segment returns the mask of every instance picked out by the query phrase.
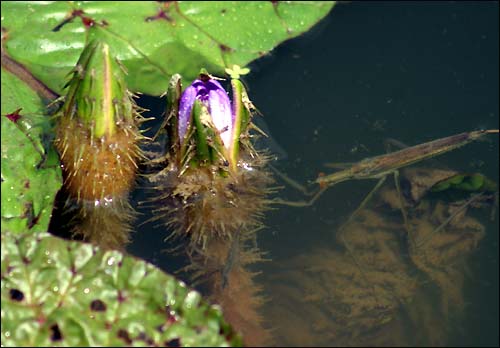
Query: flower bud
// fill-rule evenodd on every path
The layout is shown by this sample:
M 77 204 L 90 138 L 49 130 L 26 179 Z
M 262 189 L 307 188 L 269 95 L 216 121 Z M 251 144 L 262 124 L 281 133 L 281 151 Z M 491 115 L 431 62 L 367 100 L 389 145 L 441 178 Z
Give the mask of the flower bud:
M 125 85 L 125 74 L 118 61 L 114 58 L 109 45 L 99 38 L 94 38 L 85 47 L 67 85 L 68 91 L 58 116 L 55 144 L 61 158 L 64 176 L 64 185 L 70 200 L 74 200 L 79 208 L 81 224 L 72 229 L 91 241 L 106 247 L 122 247 L 127 240 L 131 221 L 134 214 L 128 203 L 128 194 L 134 185 L 137 168 L 137 163 L 142 156 L 138 143 L 144 138 L 139 131 L 138 124 L 143 121 Z
M 65 117 L 75 117 L 84 124 L 90 127 L 95 138 L 99 138 L 106 135 L 110 136 L 115 133 L 117 124 L 128 121 L 133 121 L 133 103 L 125 86 L 124 73 L 120 65 L 110 54 L 110 46 L 95 38 L 85 48 L 78 62 L 72 78 L 68 84 L 69 89 L 63 109 Z
M 110 47 L 102 41 L 95 39 L 86 45 L 70 80 L 67 86 L 68 90 L 59 118 L 56 145 L 61 155 L 61 160 L 66 173 L 66 184 L 74 197 L 90 201 L 108 199 L 112 196 L 127 194 L 134 181 L 138 158 L 140 153 L 137 142 L 141 137 L 136 124 L 140 117 L 135 110 L 135 106 L 126 88 L 122 68 L 110 53 Z
M 169 115 L 169 139 L 177 139 L 180 146 L 180 159 L 190 160 L 196 157 L 201 165 L 209 164 L 219 166 L 222 170 L 229 165 L 232 171 L 236 171 L 239 158 L 240 142 L 240 136 L 247 130 L 251 116 L 250 110 L 245 102 L 248 98 L 243 84 L 237 79 L 232 79 L 231 83 L 233 91 L 233 102 L 231 103 L 226 92 L 219 82 L 203 69 L 200 74 L 200 78 L 196 80 L 182 92 L 178 105 L 178 118 L 171 118 L 171 112 L 167 111 Z M 178 74 L 171 80 L 171 86 L 175 86 L 175 81 L 179 79 Z M 175 95 L 176 90 L 170 87 L 167 95 Z M 186 153 L 195 148 L 196 156 Z M 181 160 L 181 167 L 192 164 Z M 167 105 L 174 105 L 170 98 Z M 191 140 L 194 146 L 188 145 Z M 168 110 L 175 110 L 172 106 Z
M 261 260 L 261 255 L 256 246 L 248 250 L 247 243 L 255 238 L 255 234 L 262 226 L 261 219 L 270 201 L 265 197 L 274 189 L 268 188 L 273 182 L 272 174 L 265 168 L 269 158 L 265 153 L 258 153 L 253 147 L 248 130 L 256 127 L 251 124 L 251 114 L 254 108 L 247 95 L 244 86 L 238 77 L 249 70 L 232 68 L 231 72 L 232 102 L 219 82 L 203 70 L 198 78 L 181 93 L 180 76 L 174 74 L 167 92 L 167 115 L 161 130 L 166 128 L 168 136 L 168 159 L 166 167 L 150 176 L 150 181 L 160 193 L 149 200 L 157 205 L 154 210 L 156 215 L 150 220 L 163 219 L 172 233 L 187 243 L 185 250 L 191 263 L 187 268 L 193 271 L 193 278 L 206 281 L 213 300 L 221 305 L 231 322 L 237 329 L 251 337 L 257 333 L 265 338 L 266 332 L 260 326 L 260 318 L 256 308 L 260 301 L 258 289 L 253 282 L 253 274 L 245 267 Z M 162 152 L 151 163 L 163 162 L 164 156 Z

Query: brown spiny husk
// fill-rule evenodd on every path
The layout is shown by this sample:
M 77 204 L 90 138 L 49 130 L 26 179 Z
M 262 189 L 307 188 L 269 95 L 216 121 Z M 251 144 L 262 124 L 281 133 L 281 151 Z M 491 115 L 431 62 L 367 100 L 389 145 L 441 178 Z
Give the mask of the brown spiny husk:
M 83 236 L 85 240 L 92 242 L 106 248 L 123 248 L 128 241 L 135 212 L 128 202 L 128 195 L 134 186 L 138 165 L 143 156 L 138 144 L 143 138 L 137 126 L 143 119 L 137 113 L 135 119 L 120 121 L 117 125 L 115 133 L 98 138 L 93 136 L 91 127 L 86 126 L 75 117 L 59 116 L 56 133 L 55 146 L 60 154 L 64 178 L 64 186 L 69 195 L 69 199 L 77 206 L 77 216 L 72 220 L 78 223 L 72 228 L 73 234 Z
M 249 271 L 249 265 L 262 260 L 260 252 L 256 244 L 256 233 L 262 226 L 261 219 L 265 211 L 269 209 L 267 196 L 273 189 L 269 186 L 274 182 L 271 174 L 265 167 L 269 157 L 247 149 L 240 151 L 240 158 L 237 172 L 227 172 L 223 176 L 218 167 L 191 167 L 183 172 L 172 162 L 161 172 L 149 178 L 161 195 L 153 199 L 158 205 L 154 213 L 173 229 L 173 236 L 188 241 L 187 250 L 191 263 L 185 270 L 191 271 L 193 280 L 200 281 L 205 285 L 210 299 L 222 307 L 226 320 L 238 331 L 242 334 L 245 344 L 251 346 L 260 346 L 270 343 L 270 334 L 263 326 L 263 321 L 258 311 L 263 301 L 260 287 L 253 282 L 255 274 Z
M 241 333 L 246 346 L 252 347 L 269 345 L 272 341 L 270 331 L 264 327 L 264 320 L 259 310 L 265 301 L 261 294 L 263 289 L 255 283 L 254 278 L 258 274 L 249 270 L 251 264 L 263 261 L 262 253 L 255 244 L 255 231 L 245 231 L 241 230 L 237 233 L 243 234 L 236 239 L 222 238 L 210 239 L 203 250 L 198 249 L 191 257 L 192 262 L 189 267 L 193 271 L 193 279 L 206 285 L 209 296 L 209 300 L 220 305 L 223 310 L 225 319 L 231 324 L 234 329 Z
M 209 239 L 223 237 L 230 238 L 236 229 L 253 230 L 261 225 L 261 218 L 268 207 L 268 201 L 266 197 L 272 190 L 269 186 L 273 181 L 271 173 L 264 167 L 268 160 L 266 156 L 254 153 L 250 155 L 241 155 L 240 170 L 235 173 L 230 173 L 224 177 L 213 167 L 199 167 L 187 169 L 181 176 L 179 170 L 172 163 L 161 172 L 153 176 L 150 180 L 155 183 L 160 195 L 154 199 L 159 206 L 155 210 L 156 215 L 162 218 L 168 226 L 173 228 L 175 235 L 189 238 L 191 245 L 205 245 Z
M 129 236 L 132 230 L 131 224 L 137 214 L 129 204 L 126 197 L 120 198 L 115 198 L 111 201 L 81 201 L 78 208 L 79 212 L 76 219 L 78 222 L 73 229 L 74 236 L 83 236 L 87 241 L 98 245 L 103 248 L 110 249 L 122 249 L 129 241 Z
M 75 118 L 61 117 L 58 126 L 55 144 L 60 154 L 65 174 L 65 185 L 70 194 L 79 201 L 84 200 L 90 201 L 101 200 L 106 198 L 127 195 L 134 183 L 137 169 L 137 161 L 141 158 L 141 153 L 137 143 L 140 137 L 138 128 L 133 124 L 125 124 L 117 128 L 117 132 L 110 136 L 104 136 L 100 138 L 94 138 L 90 131 L 90 127 L 86 127 Z

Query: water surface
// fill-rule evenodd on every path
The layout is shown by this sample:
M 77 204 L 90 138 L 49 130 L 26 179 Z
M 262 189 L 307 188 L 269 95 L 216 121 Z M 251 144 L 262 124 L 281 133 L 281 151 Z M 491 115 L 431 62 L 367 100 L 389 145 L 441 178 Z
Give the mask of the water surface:
M 262 112 L 273 139 L 281 148 L 281 159 L 274 164 L 299 182 L 311 181 L 321 172 L 332 171 L 322 165 L 326 162 L 349 162 L 384 153 L 384 139 L 394 138 L 411 145 L 475 129 L 499 127 L 499 105 L 498 2 L 353 2 L 336 6 L 330 15 L 310 32 L 279 47 L 269 55 L 251 65 L 253 72 L 245 79 L 251 100 Z M 259 234 L 259 246 L 268 252 L 273 261 L 256 267 L 266 272 L 300 254 L 314 253 L 318 247 L 335 244 L 335 231 L 374 185 L 375 181 L 350 181 L 331 188 L 312 208 L 282 208 L 269 212 L 266 217 L 267 229 Z M 447 345 L 499 346 L 498 323 L 498 220 L 490 223 L 487 210 L 476 210 L 474 216 L 486 227 L 486 234 L 468 261 L 469 272 L 464 287 L 467 304 L 464 319 L 452 327 Z M 498 153 L 498 136 L 492 134 L 486 141 L 474 143 L 438 158 L 439 163 L 460 172 L 480 172 L 498 183 L 499 176 Z M 153 262 L 167 271 L 173 271 L 182 261 L 161 252 L 165 231 L 147 224 L 138 228 L 130 251 Z M 143 97 L 143 105 L 158 114 L 164 103 L 153 98 Z M 290 199 L 303 199 L 299 193 L 287 187 L 280 195 Z M 144 192 L 137 190 L 135 197 L 144 196 Z

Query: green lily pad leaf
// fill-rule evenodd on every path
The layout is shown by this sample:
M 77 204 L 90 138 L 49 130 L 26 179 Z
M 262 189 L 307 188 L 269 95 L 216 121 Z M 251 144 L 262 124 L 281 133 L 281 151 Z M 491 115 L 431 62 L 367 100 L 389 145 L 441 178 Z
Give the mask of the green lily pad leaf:
M 471 174 L 461 173 L 440 181 L 430 188 L 430 192 L 439 192 L 444 191 L 450 189 L 465 191 L 473 191 L 493 192 L 497 190 L 497 184 L 480 173 L 475 173 Z
M 115 251 L 104 251 L 90 244 L 66 241 L 46 233 L 34 234 L 30 233 L 18 234 L 2 231 L 1 270 L 1 301 L 2 311 L 1 324 L 2 346 L 194 346 L 241 346 L 241 339 L 223 320 L 221 310 L 204 302 L 198 292 L 189 289 L 181 282 L 144 261 Z
M 52 89 L 61 94 L 65 75 L 74 67 L 84 46 L 86 32 L 84 24 L 103 25 L 102 30 L 110 35 L 110 44 L 128 70 L 127 84 L 132 91 L 159 95 L 165 90 L 171 75 L 178 72 L 188 81 L 195 79 L 201 66 L 216 74 L 223 74 L 224 69 L 237 65 L 243 67 L 253 60 L 267 54 L 280 43 L 307 31 L 330 11 L 334 2 L 277 2 L 265 1 L 225 2 L 220 1 L 182 2 L 134 1 L 126 2 L 102 1 L 70 2 L 48 1 L 41 2 L 29 1 L 25 2 L 1 2 L 2 26 L 7 32 L 5 47 L 10 56 L 27 67 L 34 75 Z
M 47 230 L 52 213 L 55 196 L 62 184 L 62 176 L 57 154 L 50 144 L 50 139 L 46 136 L 51 133 L 51 126 L 50 117 L 44 114 L 45 108 L 38 95 L 16 77 L 2 69 L 1 85 L 2 89 L 1 122 L 1 151 L 2 155 L 1 168 L 1 231 L 21 232 L 30 230 L 34 232 Z

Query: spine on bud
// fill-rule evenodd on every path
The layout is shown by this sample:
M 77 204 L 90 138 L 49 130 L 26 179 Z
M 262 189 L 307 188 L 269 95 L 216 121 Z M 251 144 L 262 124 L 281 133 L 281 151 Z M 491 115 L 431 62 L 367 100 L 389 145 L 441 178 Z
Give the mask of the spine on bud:
M 251 264 L 261 260 L 260 253 L 257 247 L 249 248 L 249 241 L 256 241 L 256 231 L 262 227 L 261 218 L 267 207 L 266 195 L 272 191 L 269 187 L 273 182 L 272 175 L 266 168 L 267 156 L 254 150 L 248 133 L 251 126 L 251 106 L 242 83 L 237 79 L 232 79 L 233 95 L 232 105 L 221 84 L 204 70 L 199 78 L 181 93 L 180 76 L 176 75 L 172 78 L 167 95 L 167 118 L 162 128 L 166 130 L 168 137 L 167 147 L 168 167 L 150 178 L 160 193 L 154 200 L 160 206 L 156 210 L 173 230 L 175 235 L 188 242 L 187 251 L 192 263 L 185 269 L 192 271 L 194 279 L 203 280 L 213 301 L 221 305 L 229 322 L 242 333 L 246 344 L 257 345 L 265 344 L 271 336 L 262 326 L 262 320 L 258 313 L 258 308 L 263 301 L 259 295 L 260 289 L 254 284 L 253 275 L 247 268 Z
M 131 95 L 126 88 L 123 70 L 110 51 L 110 46 L 96 37 L 86 45 L 67 85 L 68 91 L 58 116 L 55 144 L 60 154 L 64 175 L 64 184 L 72 204 L 77 204 L 79 213 L 75 220 L 80 222 L 73 229 L 74 233 L 83 235 L 86 240 L 107 248 L 122 248 L 127 241 L 134 212 L 128 202 L 128 195 L 134 184 L 138 161 L 142 158 L 139 142 L 143 139 L 138 126 L 143 120 L 139 113 Z

